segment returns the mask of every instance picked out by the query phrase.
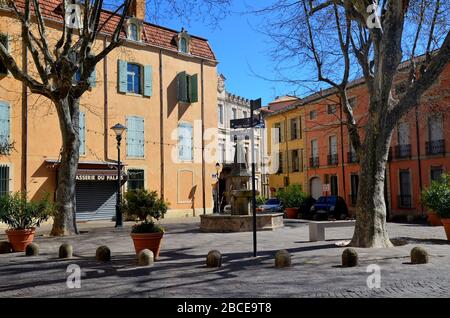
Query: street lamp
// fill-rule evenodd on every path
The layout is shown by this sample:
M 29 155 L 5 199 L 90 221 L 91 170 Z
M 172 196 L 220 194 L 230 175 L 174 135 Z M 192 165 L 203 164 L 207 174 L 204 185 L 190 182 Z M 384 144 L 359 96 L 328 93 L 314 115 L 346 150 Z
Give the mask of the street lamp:
M 126 127 L 119 123 L 110 128 L 113 130 L 116 135 L 117 145 L 118 154 L 117 165 L 118 177 L 117 181 L 116 212 L 116 223 L 115 227 L 122 227 L 123 224 L 121 210 L 120 211 L 121 197 L 121 169 L 120 152 L 120 148 L 122 137 L 123 132 L 127 129 Z
M 216 163 L 215 168 L 216 168 L 217 186 L 217 191 L 216 196 L 217 204 L 216 213 L 220 213 L 220 178 L 219 174 L 220 164 L 218 163 Z

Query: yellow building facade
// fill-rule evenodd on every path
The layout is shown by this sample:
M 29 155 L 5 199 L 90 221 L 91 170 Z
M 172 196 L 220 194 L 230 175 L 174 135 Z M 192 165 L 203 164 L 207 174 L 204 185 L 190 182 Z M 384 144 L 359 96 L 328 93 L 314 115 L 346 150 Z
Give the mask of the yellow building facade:
M 269 185 L 272 197 L 277 190 L 281 189 L 291 184 L 296 184 L 301 185 L 303 190 L 307 190 L 305 181 L 306 173 L 306 153 L 304 141 L 304 112 L 303 108 L 294 106 L 295 104 L 265 115 L 265 121 L 267 136 L 267 153 L 270 157 L 272 162 L 269 177 Z
M 194 216 L 205 213 L 211 213 L 213 208 L 212 187 L 216 159 L 215 155 L 217 127 L 217 62 L 207 40 L 187 34 L 184 30 L 180 32 L 142 22 L 145 13 L 137 12 L 138 16 L 131 16 L 127 25 L 136 23 L 138 32 L 132 39 L 127 37 L 124 45 L 113 51 L 97 65 L 90 90 L 81 98 L 80 135 L 81 143 L 79 167 L 77 177 L 77 218 L 81 220 L 107 219 L 114 215 L 115 202 L 117 147 L 116 138 L 110 128 L 118 122 L 128 127 L 122 142 L 121 156 L 125 172 L 125 182 L 122 187 L 123 191 L 140 188 L 158 191 L 171 205 L 166 217 Z M 0 155 L 0 193 L 26 191 L 31 199 L 50 194 L 53 198 L 57 185 L 57 173 L 61 143 L 61 135 L 55 107 L 48 99 L 32 94 L 9 74 L 0 74 L 0 104 L 6 139 L 15 146 L 9 153 Z M 20 68 L 25 61 L 31 65 L 31 56 L 24 50 L 20 35 L 20 24 L 9 9 L 0 7 L 0 34 L 8 39 L 8 46 Z M 62 24 L 49 13 L 58 1 L 50 1 L 45 8 L 50 41 L 59 37 Z M 99 52 L 108 42 L 109 34 L 100 34 L 93 48 Z M 190 88 L 186 93 L 184 83 L 188 83 Z

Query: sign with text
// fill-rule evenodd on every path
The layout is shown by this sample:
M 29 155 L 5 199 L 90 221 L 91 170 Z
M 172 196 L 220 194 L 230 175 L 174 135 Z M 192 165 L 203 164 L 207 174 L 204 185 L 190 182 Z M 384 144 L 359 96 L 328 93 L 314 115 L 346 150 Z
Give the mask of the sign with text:
M 261 116 L 259 115 L 254 115 L 252 119 L 251 117 L 232 120 L 230 122 L 230 127 L 233 129 L 252 128 L 255 127 L 261 127 Z
M 118 176 L 116 175 L 77 175 L 76 178 L 77 181 L 116 181 L 118 180 Z
M 330 184 L 323 184 L 323 192 L 329 192 L 330 190 Z

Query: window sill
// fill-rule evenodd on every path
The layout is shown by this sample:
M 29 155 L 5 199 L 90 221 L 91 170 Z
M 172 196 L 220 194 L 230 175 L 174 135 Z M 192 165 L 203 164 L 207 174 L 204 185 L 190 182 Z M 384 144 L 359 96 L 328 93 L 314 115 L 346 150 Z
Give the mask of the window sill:
M 128 93 L 125 93 L 126 96 L 137 97 L 144 97 L 144 96 L 143 94 L 139 94 L 127 92 Z
M 144 160 L 147 158 L 143 157 L 133 157 L 127 156 L 126 159 L 133 160 Z

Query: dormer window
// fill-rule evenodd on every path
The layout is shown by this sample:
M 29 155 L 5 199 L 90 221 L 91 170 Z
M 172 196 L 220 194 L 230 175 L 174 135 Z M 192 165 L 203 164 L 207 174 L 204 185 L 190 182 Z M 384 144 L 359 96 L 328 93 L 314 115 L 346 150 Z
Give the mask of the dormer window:
M 190 52 L 190 37 L 185 29 L 183 28 L 181 32 L 179 33 L 177 38 L 178 50 L 180 53 L 189 54 Z
M 143 25 L 142 21 L 137 20 L 136 18 L 132 17 L 127 20 L 126 25 L 127 36 L 128 40 L 134 41 L 138 42 L 141 41 L 141 37 L 143 26 Z

